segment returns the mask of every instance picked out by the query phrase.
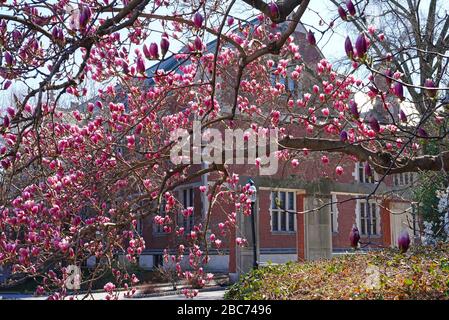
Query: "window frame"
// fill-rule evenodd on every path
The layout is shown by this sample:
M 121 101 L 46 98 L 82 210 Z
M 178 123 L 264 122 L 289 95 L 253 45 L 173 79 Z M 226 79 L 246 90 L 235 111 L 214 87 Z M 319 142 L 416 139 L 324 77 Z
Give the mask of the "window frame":
M 193 213 L 188 218 L 188 220 L 186 220 L 183 214 L 179 211 L 178 218 L 178 226 L 182 225 L 184 228 L 184 232 L 189 232 L 193 230 L 195 223 L 195 208 L 194 204 L 195 198 L 195 189 L 192 187 L 185 187 L 178 190 L 178 194 L 179 200 L 182 206 L 181 210 L 185 210 L 189 207 L 193 207 Z
M 380 207 L 375 200 L 371 200 L 367 201 L 363 199 L 359 199 L 357 202 L 356 211 L 357 225 L 361 236 L 368 237 L 368 222 L 366 208 L 367 208 L 366 204 L 368 203 L 371 211 L 370 213 L 371 237 L 378 237 L 382 236 L 381 222 Z M 372 214 L 373 207 L 374 205 L 375 215 Z M 363 209 L 363 216 L 362 213 L 362 207 Z
M 154 222 L 154 218 L 152 221 L 153 231 L 153 235 L 159 236 L 163 235 L 167 235 L 170 233 L 165 232 L 162 225 L 156 224 Z M 165 212 L 166 200 L 164 199 L 162 199 L 159 209 L 159 214 L 161 217 L 165 217 L 167 214 L 166 210 Z
M 356 162 L 355 169 L 355 175 L 356 181 L 358 181 L 360 183 L 372 184 L 376 184 L 377 182 L 377 175 L 374 171 L 372 177 L 371 177 L 368 179 L 367 180 L 365 169 L 364 167 L 366 162 L 362 162 L 358 161 L 360 162 Z
M 297 229 L 297 217 L 296 210 L 297 206 L 296 191 L 287 189 L 279 189 L 275 190 L 270 190 L 270 229 L 271 233 L 276 234 L 289 234 L 296 233 Z M 285 193 L 285 197 L 284 210 L 282 207 L 274 208 L 272 207 L 277 205 L 274 201 L 273 194 L 280 198 L 280 193 Z M 282 226 L 283 214 L 285 215 L 285 230 L 282 230 Z M 277 227 L 275 230 L 273 222 L 274 220 L 275 222 L 274 215 L 277 215 Z M 294 195 L 293 196 L 293 204 L 291 204 L 290 194 Z M 293 223 L 293 230 L 291 230 L 291 223 Z

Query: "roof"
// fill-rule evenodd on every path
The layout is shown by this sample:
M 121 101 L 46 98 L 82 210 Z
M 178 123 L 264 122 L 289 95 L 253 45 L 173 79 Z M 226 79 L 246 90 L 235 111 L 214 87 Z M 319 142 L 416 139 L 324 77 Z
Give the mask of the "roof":
M 171 70 L 175 69 L 176 65 L 179 63 L 176 58 L 175 54 L 155 64 L 151 67 L 147 69 L 146 73 L 148 78 L 147 84 L 151 86 L 155 82 L 152 78 L 154 74 L 157 70 Z M 207 51 L 212 52 L 216 49 L 217 39 L 215 39 L 206 44 Z M 306 34 L 306 30 L 302 23 L 299 23 L 296 30 L 302 33 Z M 259 21 L 257 17 L 247 23 L 255 26 L 258 21 Z M 188 52 L 186 46 L 179 51 L 182 52 Z M 321 56 L 323 55 L 319 49 L 318 50 Z M 280 25 L 286 26 L 286 22 Z M 238 28 L 236 27 L 234 30 Z

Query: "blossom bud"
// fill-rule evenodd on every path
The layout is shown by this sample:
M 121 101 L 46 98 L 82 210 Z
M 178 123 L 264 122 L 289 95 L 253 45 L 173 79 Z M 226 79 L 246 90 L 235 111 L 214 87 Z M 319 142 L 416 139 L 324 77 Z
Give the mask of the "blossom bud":
M 270 14 L 270 17 L 273 19 L 271 20 L 275 20 L 280 16 L 280 12 L 277 4 L 273 2 L 271 2 L 268 6 Z
M 373 175 L 373 173 L 371 167 L 368 162 L 366 162 L 364 167 L 365 175 L 368 177 L 372 177 Z
M 307 39 L 310 45 L 316 45 L 316 40 L 314 34 L 310 29 L 307 35 Z
M 145 68 L 145 64 L 142 58 L 140 57 L 137 58 L 137 63 L 136 68 L 138 73 L 140 73 L 144 74 L 146 69 Z
M 404 91 L 402 83 L 398 82 L 396 82 L 396 83 L 393 90 L 394 94 L 402 101 L 405 100 L 404 93 Z
M 359 35 L 356 41 L 355 48 L 356 46 L 357 53 L 359 58 L 363 59 L 365 55 L 367 52 L 367 43 L 365 35 L 363 33 Z
M 380 132 L 380 126 L 378 121 L 376 117 L 372 115 L 370 118 L 369 123 L 370 126 L 372 130 L 376 132 L 376 133 Z
M 202 15 L 198 12 L 194 15 L 193 20 L 194 24 L 196 28 L 200 29 L 202 27 L 204 19 Z
M 360 236 L 358 228 L 357 229 L 356 225 L 353 225 L 349 236 L 351 247 L 355 249 L 358 247 L 359 239 L 360 241 Z
M 202 51 L 203 47 L 203 44 L 201 38 L 197 36 L 195 39 L 194 44 L 195 49 L 198 51 Z
M 407 230 L 404 229 L 400 234 L 398 238 L 398 247 L 401 252 L 401 253 L 405 253 L 409 248 L 410 244 L 410 238 L 408 233 Z
M 339 16 L 340 16 L 342 20 L 347 21 L 347 14 L 346 12 L 342 6 L 338 6 L 338 10 Z
M 14 59 L 10 52 L 8 51 L 6 51 L 4 55 L 4 57 L 6 64 L 10 66 L 13 65 L 14 61 Z
M 356 10 L 354 5 L 352 1 L 351 0 L 347 0 L 349 1 L 346 1 L 346 6 L 350 15 L 354 16 L 356 14 Z
M 360 119 L 360 114 L 358 110 L 358 105 L 355 101 L 351 100 L 349 104 L 350 108 L 350 111 L 354 117 L 358 119 L 359 117 Z
M 169 49 L 170 43 L 167 37 L 162 37 L 160 43 L 160 44 L 162 55 L 163 57 L 167 53 Z
M 345 44 L 345 49 L 347 56 L 351 59 L 352 59 L 354 54 L 353 47 L 352 43 L 349 37 L 349 35 L 346 39 Z
M 421 128 L 418 128 L 418 136 L 423 138 L 427 138 L 428 136 L 428 134 L 425 129 Z
M 407 122 L 407 117 L 404 111 L 401 109 L 400 112 L 400 118 L 402 122 Z
M 434 98 L 436 97 L 437 93 L 436 85 L 432 79 L 426 79 L 424 86 L 426 87 L 426 93 L 429 97 Z
M 347 131 L 343 130 L 340 133 L 340 139 L 342 142 L 346 142 L 348 139 L 348 135 Z
M 153 59 L 157 59 L 159 57 L 158 46 L 156 43 L 151 43 L 149 49 L 149 54 L 152 60 Z

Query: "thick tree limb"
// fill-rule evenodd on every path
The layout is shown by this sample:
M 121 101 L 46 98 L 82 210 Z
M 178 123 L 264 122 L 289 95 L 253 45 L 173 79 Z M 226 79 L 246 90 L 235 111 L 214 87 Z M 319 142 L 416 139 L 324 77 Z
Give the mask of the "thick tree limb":
M 279 15 L 276 17 L 272 16 L 268 6 L 263 0 L 242 0 L 247 4 L 260 11 L 271 18 L 273 21 L 278 23 L 286 21 L 287 17 L 292 13 L 295 8 L 302 4 L 303 0 L 287 0 L 275 1 L 279 9 Z
M 337 140 L 317 138 L 287 138 L 278 142 L 281 150 L 286 149 L 301 150 L 305 148 L 316 152 L 323 151 L 331 153 L 340 153 L 357 157 L 361 161 L 368 161 L 379 174 L 391 174 L 407 172 L 432 171 L 449 171 L 449 151 L 442 152 L 438 155 L 433 156 L 431 155 L 418 156 L 409 158 L 402 156 L 396 159 L 393 155 L 387 152 L 375 152 L 366 148 L 360 144 L 350 144 Z

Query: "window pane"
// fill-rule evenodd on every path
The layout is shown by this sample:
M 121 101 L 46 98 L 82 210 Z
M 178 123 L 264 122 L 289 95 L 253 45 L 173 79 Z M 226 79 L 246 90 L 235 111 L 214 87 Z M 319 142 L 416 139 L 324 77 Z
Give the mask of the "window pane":
M 377 234 L 377 207 L 375 203 L 374 202 L 371 206 L 372 224 L 373 234 Z
M 365 223 L 365 203 L 361 203 L 360 206 L 360 215 L 361 219 L 360 223 L 361 227 L 361 232 L 362 234 L 366 234 Z
M 277 192 L 271 192 L 271 197 L 272 207 L 270 208 L 275 209 L 277 209 L 276 200 L 277 196 L 278 198 Z
M 407 185 L 409 184 L 409 175 L 410 174 L 406 173 L 404 175 L 405 182 L 404 180 L 406 186 Z
M 294 229 L 295 215 L 291 213 L 289 215 L 289 231 L 294 231 Z
M 286 202 L 286 193 L 284 192 L 280 192 L 280 208 L 285 210 L 286 208 L 285 204 Z
M 287 216 L 285 212 L 281 212 L 281 231 L 287 231 L 286 226 L 287 228 L 287 220 L 286 222 Z
M 279 227 L 278 229 L 278 213 L 279 212 L 276 211 L 272 212 L 272 231 L 278 231 Z
M 364 175 L 364 170 L 363 163 L 359 162 L 358 164 L 359 172 L 359 181 L 361 182 L 365 182 Z
M 189 206 L 193 207 L 194 205 L 194 200 L 193 202 L 194 198 L 194 192 L 193 188 L 191 188 L 189 189 L 190 193 L 189 191 L 190 195 L 190 202 Z
M 295 210 L 294 205 L 294 194 L 293 192 L 289 192 L 288 195 L 288 210 L 292 210 L 293 211 Z
M 193 228 L 194 224 L 194 216 L 193 213 L 190 217 L 189 215 L 189 221 L 190 219 L 189 224 L 189 230 L 190 232 Z

